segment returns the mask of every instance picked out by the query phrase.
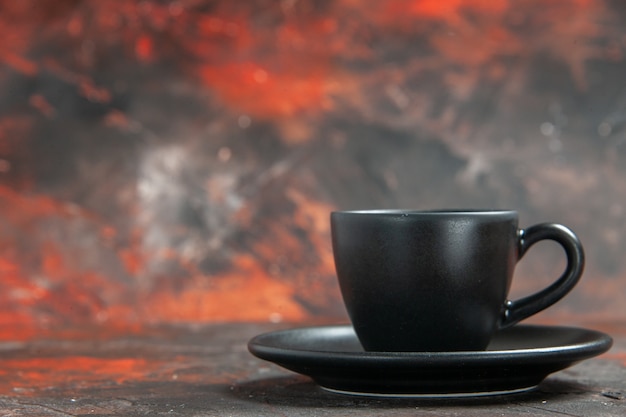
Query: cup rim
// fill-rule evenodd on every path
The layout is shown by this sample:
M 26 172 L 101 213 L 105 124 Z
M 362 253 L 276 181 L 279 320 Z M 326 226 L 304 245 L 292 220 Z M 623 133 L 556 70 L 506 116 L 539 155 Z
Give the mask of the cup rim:
M 340 210 L 332 211 L 331 214 L 348 215 L 378 215 L 401 216 L 405 217 L 418 215 L 421 216 L 475 216 L 512 215 L 516 215 L 519 213 L 515 210 L 505 209 L 476 209 L 471 208 L 467 209 L 433 209 L 429 210 L 407 209 L 368 209 L 346 210 Z

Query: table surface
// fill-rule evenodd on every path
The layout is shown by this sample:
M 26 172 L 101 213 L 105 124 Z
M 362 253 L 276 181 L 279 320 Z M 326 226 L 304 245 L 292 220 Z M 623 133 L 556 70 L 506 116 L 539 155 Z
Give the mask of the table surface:
M 137 329 L 133 331 L 112 331 L 105 329 L 85 329 L 72 332 L 50 333 L 29 341 L 0 341 L 0 416 L 32 415 L 41 416 L 120 415 L 243 416 L 374 416 L 437 415 L 552 416 L 556 414 L 572 416 L 626 416 L 626 323 L 595 323 L 584 326 L 609 333 L 615 340 L 612 350 L 603 355 L 583 362 L 550 376 L 534 392 L 506 396 L 457 400 L 382 399 L 339 395 L 323 391 L 309 379 L 253 357 L 247 350 L 247 341 L 258 333 L 297 326 L 278 324 L 230 323 L 226 324 L 186 325 Z

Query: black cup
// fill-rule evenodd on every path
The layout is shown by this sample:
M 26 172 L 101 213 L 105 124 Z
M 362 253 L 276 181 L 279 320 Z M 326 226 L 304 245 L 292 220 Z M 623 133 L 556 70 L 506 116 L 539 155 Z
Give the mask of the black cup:
M 373 210 L 369 211 L 341 211 L 331 213 L 332 243 L 337 274 L 346 307 L 358 337 L 366 351 L 483 351 L 496 331 L 510 326 L 554 304 L 570 291 L 581 277 L 584 265 L 584 255 L 582 245 L 574 233 L 563 225 L 548 223 L 540 224 L 524 229 L 518 229 L 518 214 L 514 211 L 477 210 L 447 211 Z M 545 239 L 554 240 L 564 248 L 567 259 L 567 268 L 560 278 L 544 290 L 516 301 L 506 301 L 516 263 L 534 243 Z

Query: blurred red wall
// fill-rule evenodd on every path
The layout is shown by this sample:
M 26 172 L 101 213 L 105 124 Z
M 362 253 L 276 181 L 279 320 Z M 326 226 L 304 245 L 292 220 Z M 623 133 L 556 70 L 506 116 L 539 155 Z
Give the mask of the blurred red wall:
M 0 322 L 12 337 L 28 337 L 39 330 L 96 324 L 130 326 L 159 323 L 245 320 L 264 321 L 333 321 L 346 319 L 334 274 L 328 224 L 329 211 L 341 208 L 392 208 L 491 207 L 519 209 L 523 226 L 542 221 L 560 221 L 578 232 L 587 250 L 588 264 L 582 283 L 566 299 L 537 318 L 555 321 L 625 318 L 626 188 L 626 9 L 620 1 L 521 1 L 425 0 L 376 2 L 295 0 L 238 2 L 193 0 L 167 1 L 38 1 L 0 2 Z M 547 284 L 563 269 L 562 253 L 547 243 L 524 258 L 516 274 L 513 296 L 517 297 Z

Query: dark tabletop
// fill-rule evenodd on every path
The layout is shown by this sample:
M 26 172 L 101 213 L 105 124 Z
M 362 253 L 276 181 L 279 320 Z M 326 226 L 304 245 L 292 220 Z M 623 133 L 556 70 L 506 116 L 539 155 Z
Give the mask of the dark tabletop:
M 616 342 L 608 353 L 549 376 L 534 392 L 507 396 L 456 400 L 383 399 L 346 396 L 323 391 L 309 379 L 253 357 L 247 350 L 247 341 L 258 333 L 295 326 L 245 323 L 233 323 L 117 330 L 105 329 L 88 329 L 46 334 L 33 340 L 0 342 L 0 416 L 31 415 L 48 416 L 114 415 L 255 416 L 327 416 L 332 415 L 355 416 L 455 415 L 540 416 L 626 416 L 626 323 L 597 323 L 584 326 L 609 333 Z

